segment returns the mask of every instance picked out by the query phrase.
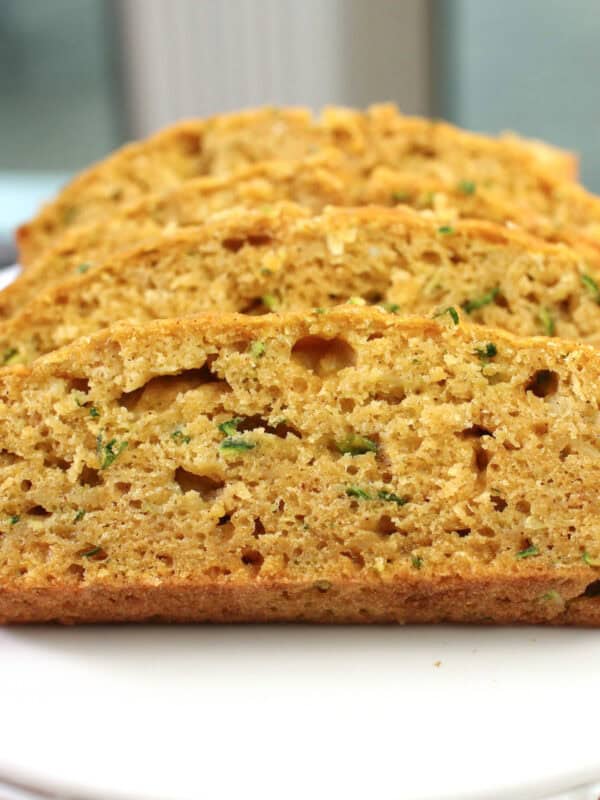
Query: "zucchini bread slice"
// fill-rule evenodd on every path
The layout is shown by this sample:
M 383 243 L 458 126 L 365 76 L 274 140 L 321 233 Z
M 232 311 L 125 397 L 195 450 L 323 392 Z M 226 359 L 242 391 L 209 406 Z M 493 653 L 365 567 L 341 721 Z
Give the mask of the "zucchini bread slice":
M 364 181 L 344 167 L 338 150 L 330 150 L 304 160 L 264 162 L 224 176 L 192 179 L 167 192 L 149 194 L 118 211 L 109 218 L 77 227 L 67 232 L 12 284 L 0 294 L 0 317 L 9 318 L 42 288 L 89 269 L 101 261 L 164 231 L 173 232 L 176 228 L 196 226 L 204 222 L 212 213 L 234 207 L 260 208 L 281 201 L 295 202 L 317 213 L 329 205 L 348 207 L 375 204 L 383 206 L 407 205 L 419 210 L 433 210 L 441 225 L 452 224 L 459 218 L 481 219 L 520 228 L 551 242 L 568 244 L 578 250 L 592 268 L 600 270 L 600 240 L 586 239 L 582 227 L 573 227 L 563 220 L 558 225 L 553 219 L 519 205 L 498 199 L 493 189 L 471 181 L 450 182 L 387 168 L 378 168 Z
M 600 293 L 596 281 L 579 255 L 564 246 L 550 245 L 519 232 L 483 222 L 458 222 L 450 226 L 406 208 L 329 209 L 316 218 L 298 206 L 285 204 L 264 212 L 236 211 L 223 214 L 198 228 L 161 236 L 138 249 L 119 256 L 40 293 L 15 316 L 0 324 L 0 364 L 23 363 L 120 320 L 141 321 L 194 314 L 206 310 L 237 311 L 252 314 L 330 306 L 345 302 L 381 304 L 393 313 L 430 315 L 459 307 L 476 322 L 503 328 L 521 335 L 545 334 L 600 343 Z
M 406 204 L 418 210 L 431 210 L 438 216 L 451 222 L 453 218 L 465 218 L 480 219 L 519 228 L 548 242 L 569 245 L 583 254 L 590 263 L 600 268 L 600 198 L 588 192 L 579 184 L 554 181 L 547 177 L 540 177 L 540 203 L 532 202 L 524 196 L 499 197 L 493 186 L 474 181 L 445 182 L 428 178 L 420 178 L 417 184 L 413 175 L 385 167 L 375 169 L 367 181 L 365 193 L 370 203 L 385 205 Z
M 120 324 L 25 366 L 8 368 L 0 374 L 0 616 L 1 622 L 166 620 L 189 621 L 435 622 L 440 621 L 598 624 L 600 551 L 600 442 L 599 438 L 600 354 L 588 346 L 542 338 L 519 339 L 497 329 L 414 318 L 405 321 L 376 309 L 345 309 L 253 317 L 215 314 L 136 326 Z
M 199 175 L 218 175 L 264 160 L 276 158 L 293 160 L 305 157 L 321 148 L 335 146 L 343 152 L 349 168 L 363 176 L 380 163 L 443 178 L 492 181 L 506 194 L 534 191 L 540 174 L 547 172 L 566 179 L 575 177 L 576 161 L 573 155 L 541 143 L 506 136 L 495 138 L 464 132 L 447 124 L 403 115 L 392 105 L 378 105 L 364 112 L 340 108 L 327 108 L 320 119 L 313 118 L 308 110 L 267 108 L 178 123 L 143 141 L 128 145 L 78 176 L 30 222 L 19 229 L 17 236 L 21 263 L 28 266 L 60 233 L 70 227 L 109 216 L 118 207 L 150 192 L 166 190 Z

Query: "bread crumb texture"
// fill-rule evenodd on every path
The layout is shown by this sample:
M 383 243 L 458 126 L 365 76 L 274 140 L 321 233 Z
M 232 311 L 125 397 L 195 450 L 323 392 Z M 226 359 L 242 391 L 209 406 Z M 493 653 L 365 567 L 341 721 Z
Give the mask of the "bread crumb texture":
M 376 309 L 347 308 L 257 317 L 209 315 L 137 326 L 121 324 L 24 366 L 7 367 L 0 376 L 0 619 L 4 622 L 59 620 L 63 622 L 152 619 L 234 621 L 242 620 L 547 622 L 598 623 L 600 479 L 598 420 L 600 357 L 593 348 L 552 339 L 521 339 L 449 318 L 402 320 Z
M 487 182 L 496 185 L 498 197 L 528 195 L 527 205 L 537 208 L 548 208 L 548 192 L 544 176 L 552 176 L 570 181 L 577 173 L 576 160 L 573 155 L 541 143 L 508 136 L 493 138 L 462 131 L 448 124 L 400 114 L 393 105 L 376 105 L 364 112 L 341 108 L 327 108 L 319 119 L 313 118 L 308 110 L 267 108 L 179 123 L 143 141 L 128 145 L 77 177 L 31 221 L 18 230 L 20 262 L 28 266 L 64 231 L 111 215 L 117 208 L 153 192 L 173 189 L 185 181 L 204 175 L 220 175 L 269 159 L 299 160 L 323 148 L 335 147 L 340 151 L 348 168 L 363 177 L 377 166 L 387 165 L 434 178 Z
M 565 246 L 548 244 L 526 234 L 484 222 L 463 221 L 448 225 L 408 208 L 329 209 L 316 218 L 298 205 L 283 203 L 264 211 L 235 210 L 221 213 L 199 228 L 159 236 L 141 247 L 115 257 L 40 293 L 13 317 L 0 324 L 0 361 L 4 364 L 24 363 L 120 320 L 141 322 L 214 310 L 241 312 L 251 315 L 326 307 L 348 302 L 381 305 L 393 314 L 435 315 L 452 306 L 477 323 L 498 327 L 517 334 L 556 336 L 598 344 L 600 327 L 600 280 L 580 255 Z
M 479 219 L 523 230 L 550 242 L 566 244 L 574 248 L 592 269 L 600 270 L 600 236 L 590 235 L 585 223 L 595 219 L 600 221 L 600 201 L 575 184 L 560 183 L 561 192 L 571 199 L 580 192 L 585 207 L 582 219 L 565 212 L 563 201 L 552 202 L 544 214 L 518 202 L 502 198 L 488 181 L 458 180 L 451 170 L 447 176 L 431 177 L 384 167 L 377 168 L 367 176 L 359 176 L 346 166 L 339 150 L 328 148 L 300 161 L 273 161 L 260 163 L 223 176 L 190 179 L 170 191 L 151 193 L 116 210 L 111 216 L 69 230 L 12 284 L 0 294 L 0 319 L 12 316 L 43 287 L 86 272 L 120 252 L 137 246 L 157 235 L 200 225 L 212 214 L 231 208 L 251 208 L 264 210 L 278 202 L 294 202 L 316 214 L 329 205 L 344 207 L 370 205 L 391 206 L 406 205 L 435 217 L 439 226 L 453 226 L 460 218 Z

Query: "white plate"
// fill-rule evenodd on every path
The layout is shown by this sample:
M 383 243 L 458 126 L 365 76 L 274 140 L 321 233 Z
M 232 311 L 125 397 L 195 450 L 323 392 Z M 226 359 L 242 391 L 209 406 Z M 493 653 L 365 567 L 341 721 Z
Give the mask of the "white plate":
M 0 269 L 0 289 L 1 289 L 8 285 L 18 275 L 19 271 L 19 267 L 15 265 L 9 267 Z
M 398 800 L 533 800 L 600 778 L 599 717 L 600 631 L 538 628 L 398 627 L 347 628 L 292 626 L 103 627 L 71 628 L 41 627 L 0 629 L 0 672 L 2 691 L 0 735 L 0 775 L 79 796 L 99 798 L 130 797 L 140 800 L 209 800 L 325 798 L 394 798 Z
M 216 626 L 176 627 L 128 626 L 73 628 L 38 627 L 0 630 L 2 721 L 0 728 L 0 773 L 22 776 L 30 783 L 69 788 L 73 793 L 105 799 L 115 795 L 150 800 L 236 800 L 244 798 L 267 800 L 396 798 L 406 800 L 533 800 L 592 780 L 600 776 L 600 748 L 598 743 L 600 634 L 593 631 L 448 627 L 396 627 Z

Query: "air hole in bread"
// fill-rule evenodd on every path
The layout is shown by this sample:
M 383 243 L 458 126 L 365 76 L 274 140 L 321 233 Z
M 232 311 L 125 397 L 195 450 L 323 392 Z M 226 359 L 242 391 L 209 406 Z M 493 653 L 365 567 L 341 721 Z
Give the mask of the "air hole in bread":
M 49 453 L 44 459 L 44 466 L 57 468 L 63 471 L 68 471 L 72 465 L 72 463 L 62 458 L 58 457 L 52 453 Z
M 501 308 L 510 311 L 510 305 L 505 295 L 499 292 L 494 299 L 494 303 Z
M 66 570 L 67 574 L 75 578 L 75 580 L 80 581 L 84 580 L 85 571 L 84 567 L 79 564 L 72 563 Z
M 0 467 L 10 466 L 23 460 L 22 457 L 12 452 L 5 450 L 0 450 Z
M 265 527 L 260 518 L 255 518 L 254 523 L 253 535 L 258 538 L 266 533 Z
M 535 548 L 530 538 L 523 538 L 520 543 L 519 550 L 521 553 L 525 553 L 535 550 Z
M 368 292 L 364 295 L 364 300 L 369 304 L 377 304 L 382 302 L 385 296 L 381 292 L 377 291 L 372 291 Z
M 596 580 L 588 585 L 585 590 L 584 595 L 586 597 L 600 597 L 600 580 Z
M 85 378 L 78 378 L 70 378 L 69 383 L 69 391 L 74 391 L 79 392 L 84 394 L 88 394 L 90 387 L 89 380 Z
M 254 416 L 244 417 L 237 425 L 237 432 L 241 433 L 251 431 L 258 429 L 264 429 L 264 432 L 284 439 L 289 433 L 302 439 L 302 434 L 285 420 L 283 420 L 274 425 L 268 424 L 270 423 L 259 415 L 252 415 Z
M 265 304 L 262 297 L 257 297 L 249 300 L 243 307 L 239 309 L 240 313 L 251 316 L 264 315 L 270 313 L 270 309 Z
M 175 400 L 178 395 L 198 388 L 203 385 L 221 383 L 223 391 L 229 391 L 229 385 L 210 369 L 215 357 L 209 358 L 205 365 L 198 369 L 192 369 L 173 375 L 158 376 L 152 379 L 142 386 L 130 392 L 123 393 L 118 400 L 118 403 L 129 411 L 144 411 L 148 410 L 159 411 L 167 410 Z
M 32 486 L 32 482 L 29 480 L 23 480 L 22 482 L 21 480 L 20 488 L 21 492 L 26 493 L 31 490 Z
M 115 484 L 115 488 L 122 494 L 127 494 L 131 489 L 131 483 L 127 482 L 116 482 Z
M 567 457 L 573 453 L 572 448 L 568 445 L 567 445 L 560 451 L 559 456 L 560 461 L 564 461 Z
M 270 245 L 272 242 L 272 238 L 265 234 L 251 234 L 243 238 L 233 237 L 222 240 L 221 244 L 223 248 L 233 253 L 237 253 L 246 245 L 253 247 L 262 247 Z
M 246 236 L 246 240 L 249 245 L 253 247 L 261 247 L 268 246 L 272 244 L 272 239 L 269 235 L 263 234 L 255 234 Z
M 86 543 L 86 545 L 77 552 L 77 555 L 89 561 L 100 561 L 105 560 L 108 556 L 106 551 L 101 547 L 93 543 Z
M 469 427 L 462 430 L 459 435 L 465 438 L 480 438 L 486 436 L 494 437 L 493 432 L 486 428 L 479 425 L 474 425 Z
M 503 448 L 508 451 L 516 451 L 521 449 L 521 446 L 512 442 L 508 441 L 504 441 L 502 444 Z
M 229 238 L 222 240 L 221 245 L 224 249 L 229 251 L 233 253 L 237 253 L 244 245 L 244 239 L 238 238 Z
M 506 508 L 508 504 L 505 499 L 498 495 L 490 495 L 490 500 L 495 510 L 499 512 L 503 512 Z
M 429 250 L 420 254 L 421 260 L 431 265 L 437 266 L 441 266 L 442 260 L 441 255 L 437 252 Z
M 388 536 L 397 532 L 397 527 L 389 515 L 385 514 L 380 517 L 377 523 L 377 527 L 376 529 L 378 533 Z
M 264 562 L 264 557 L 257 549 L 244 548 L 242 551 L 241 561 L 246 565 L 251 566 L 255 568 L 255 572 L 259 572 L 261 567 Z
M 270 245 L 272 242 L 272 238 L 266 234 L 250 234 L 245 237 L 233 237 L 222 240 L 221 244 L 223 248 L 233 253 L 237 253 L 246 245 L 253 247 L 262 247 Z
M 99 470 L 85 466 L 84 465 L 79 477 L 79 484 L 90 487 L 95 487 L 103 483 Z
M 225 484 L 222 480 L 213 478 L 209 476 L 196 474 L 179 467 L 175 472 L 174 479 L 184 493 L 191 491 L 198 493 L 204 500 L 213 501 L 223 488 Z
M 558 303 L 558 307 L 560 311 L 563 315 L 568 316 L 572 314 L 574 309 L 577 307 L 577 300 L 573 295 L 569 295 Z
M 482 472 L 486 471 L 491 458 L 491 456 L 486 449 L 478 445 L 474 446 L 474 461 L 477 471 Z
M 518 512 L 525 514 L 530 514 L 531 508 L 530 503 L 525 500 L 521 500 L 516 503 L 515 507 Z
M 333 374 L 356 363 L 356 352 L 344 339 L 338 338 L 326 339 L 322 337 L 309 335 L 298 340 L 292 348 L 292 359 L 306 369 L 312 371 L 320 377 L 325 377 Z
M 553 371 L 544 369 L 536 371 L 532 376 L 526 385 L 526 392 L 532 392 L 536 397 L 545 398 L 553 395 L 557 393 L 559 382 L 559 374 Z
M 38 517 L 45 518 L 52 516 L 52 513 L 48 511 L 41 505 L 36 505 L 28 510 L 27 513 L 29 515 Z

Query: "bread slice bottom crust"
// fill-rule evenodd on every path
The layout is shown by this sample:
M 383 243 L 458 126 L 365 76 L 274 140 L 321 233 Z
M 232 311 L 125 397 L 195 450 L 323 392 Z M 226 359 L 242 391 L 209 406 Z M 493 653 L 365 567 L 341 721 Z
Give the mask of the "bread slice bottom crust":
M 245 583 L 195 585 L 191 583 L 165 583 L 160 586 L 137 584 L 118 586 L 108 584 L 77 588 L 65 586 L 27 590 L 0 589 L 0 624 L 57 622 L 62 624 L 139 622 L 168 623 L 243 623 L 292 622 L 344 624 L 413 624 L 446 623 L 491 624 L 564 624 L 596 627 L 600 625 L 600 614 L 592 599 L 578 597 L 568 609 L 558 614 L 552 603 L 541 603 L 539 599 L 551 590 L 556 591 L 556 581 L 549 582 L 547 578 L 517 578 L 501 581 L 491 577 L 486 580 L 403 580 L 398 583 L 360 580 L 333 582 L 262 582 L 252 587 Z M 585 590 L 585 580 L 565 580 L 559 585 L 563 596 L 577 596 Z

